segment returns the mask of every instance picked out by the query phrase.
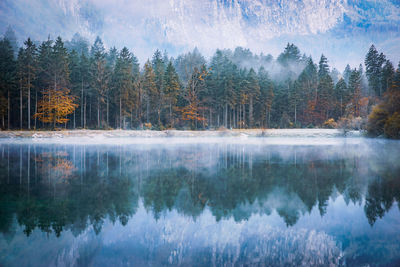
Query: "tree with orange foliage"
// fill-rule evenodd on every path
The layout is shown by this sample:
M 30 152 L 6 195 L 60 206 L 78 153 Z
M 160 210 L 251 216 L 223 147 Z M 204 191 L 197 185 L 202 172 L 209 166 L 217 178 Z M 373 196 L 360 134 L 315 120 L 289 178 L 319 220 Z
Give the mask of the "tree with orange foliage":
M 390 88 L 385 92 L 381 103 L 375 106 L 368 118 L 368 122 L 367 129 L 368 133 L 373 136 L 384 135 L 387 137 L 395 139 L 400 139 L 400 64 L 397 70 Z
M 185 100 L 189 103 L 185 107 L 176 109 L 182 113 L 182 120 L 191 122 L 191 128 L 197 128 L 197 122 L 203 122 L 203 127 L 205 120 L 204 116 L 199 111 L 204 111 L 204 107 L 200 107 L 200 102 L 199 95 L 205 88 L 204 78 L 209 74 L 207 70 L 204 65 L 201 70 L 195 68 L 186 88 L 186 92 L 184 96 Z
M 38 110 L 34 117 L 36 117 L 43 122 L 52 124 L 52 128 L 54 129 L 57 123 L 66 123 L 70 120 L 66 116 L 73 113 L 75 109 L 78 105 L 74 103 L 75 97 L 70 94 L 70 90 L 66 88 L 61 88 L 57 90 L 51 89 L 45 90 L 42 94 L 42 98 L 38 104 Z

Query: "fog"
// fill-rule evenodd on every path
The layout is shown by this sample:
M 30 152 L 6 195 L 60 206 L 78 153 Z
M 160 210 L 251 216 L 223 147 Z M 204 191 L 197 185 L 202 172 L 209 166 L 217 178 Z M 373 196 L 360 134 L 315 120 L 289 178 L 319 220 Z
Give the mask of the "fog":
M 190 51 L 196 47 L 209 58 L 217 48 L 233 49 L 238 46 L 249 48 L 256 53 L 270 53 L 276 58 L 287 42 L 294 43 L 308 55 L 318 59 L 322 52 L 330 59 L 333 66 L 342 70 L 348 62 L 355 67 L 362 61 L 371 43 L 375 43 L 378 49 L 386 52 L 390 59 L 396 62 L 400 59 L 398 50 L 399 32 L 399 8 L 398 1 L 391 0 L 377 1 L 294 1 L 244 1 L 240 0 L 230 1 L 209 0 L 205 1 L 186 1 L 179 0 L 171 1 L 155 0 L 143 2 L 139 1 L 97 1 L 87 0 L 83 1 L 47 0 L 8 0 L 0 2 L 0 32 L 4 33 L 9 24 L 16 31 L 20 44 L 29 36 L 35 40 L 45 40 L 49 34 L 53 38 L 60 35 L 70 40 L 76 31 L 93 42 L 97 35 L 103 38 L 107 47 L 115 46 L 120 49 L 125 45 L 136 54 L 143 64 L 157 48 L 169 51 L 170 55 L 176 56 L 180 53 Z

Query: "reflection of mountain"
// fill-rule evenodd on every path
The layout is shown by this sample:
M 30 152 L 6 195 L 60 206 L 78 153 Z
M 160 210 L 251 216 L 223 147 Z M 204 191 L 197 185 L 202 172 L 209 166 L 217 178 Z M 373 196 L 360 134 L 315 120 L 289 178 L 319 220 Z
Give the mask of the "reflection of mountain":
M 238 222 L 249 219 L 253 214 L 271 214 L 274 210 L 281 216 L 288 226 L 295 225 L 300 217 L 317 207 L 321 216 L 325 215 L 329 199 L 341 194 L 347 202 L 364 203 L 365 213 L 371 225 L 388 211 L 395 201 L 400 201 L 400 166 L 395 161 L 380 159 L 368 146 L 331 148 L 326 146 L 320 147 L 290 147 L 274 146 L 246 148 L 240 145 L 222 145 L 211 147 L 198 145 L 173 148 L 135 147 L 58 146 L 54 149 L 40 145 L 29 145 L 1 146 L 8 151 L 7 160 L 1 160 L 1 201 L 2 205 L 0 227 L 4 233 L 11 227 L 14 213 L 20 225 L 24 225 L 27 234 L 37 227 L 46 232 L 54 232 L 59 236 L 64 229 L 72 229 L 77 235 L 91 224 L 96 232 L 100 232 L 104 219 L 108 217 L 113 221 L 118 220 L 125 225 L 137 209 L 139 198 L 143 199 L 144 206 L 157 218 L 165 211 L 175 210 L 182 214 L 197 218 L 207 207 L 217 221 L 232 218 Z M 395 159 L 399 152 L 396 144 L 384 146 L 385 153 L 392 153 Z

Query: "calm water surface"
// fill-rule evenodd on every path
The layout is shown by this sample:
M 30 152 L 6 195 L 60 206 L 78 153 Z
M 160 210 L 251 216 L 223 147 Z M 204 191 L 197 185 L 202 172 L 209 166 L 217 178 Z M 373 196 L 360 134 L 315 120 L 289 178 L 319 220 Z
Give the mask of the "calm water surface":
M 301 265 L 306 266 L 400 266 L 400 142 L 358 138 L 352 139 L 274 139 L 268 142 L 262 138 L 242 141 L 218 139 L 201 142 L 191 142 L 169 139 L 153 143 L 147 141 L 125 142 L 117 139 L 106 144 L 93 144 L 83 145 L 11 140 L 0 140 L 0 266 L 157 266 L 161 265 L 204 266 L 234 265 L 281 266 Z

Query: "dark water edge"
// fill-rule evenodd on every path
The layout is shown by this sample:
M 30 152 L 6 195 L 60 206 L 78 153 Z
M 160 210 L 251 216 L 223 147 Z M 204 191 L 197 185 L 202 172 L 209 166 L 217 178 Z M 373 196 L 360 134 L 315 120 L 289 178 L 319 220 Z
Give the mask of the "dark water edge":
M 174 265 L 191 266 L 250 265 L 273 266 L 366 266 L 397 266 L 400 262 L 400 142 L 361 138 L 281 139 L 270 141 L 256 139 L 237 141 L 210 140 L 206 142 L 186 142 L 177 138 L 166 142 L 126 142 L 88 145 L 64 144 L 59 141 L 49 143 L 4 141 L 0 143 L 0 265 L 15 266 L 71 265 L 76 266 Z

